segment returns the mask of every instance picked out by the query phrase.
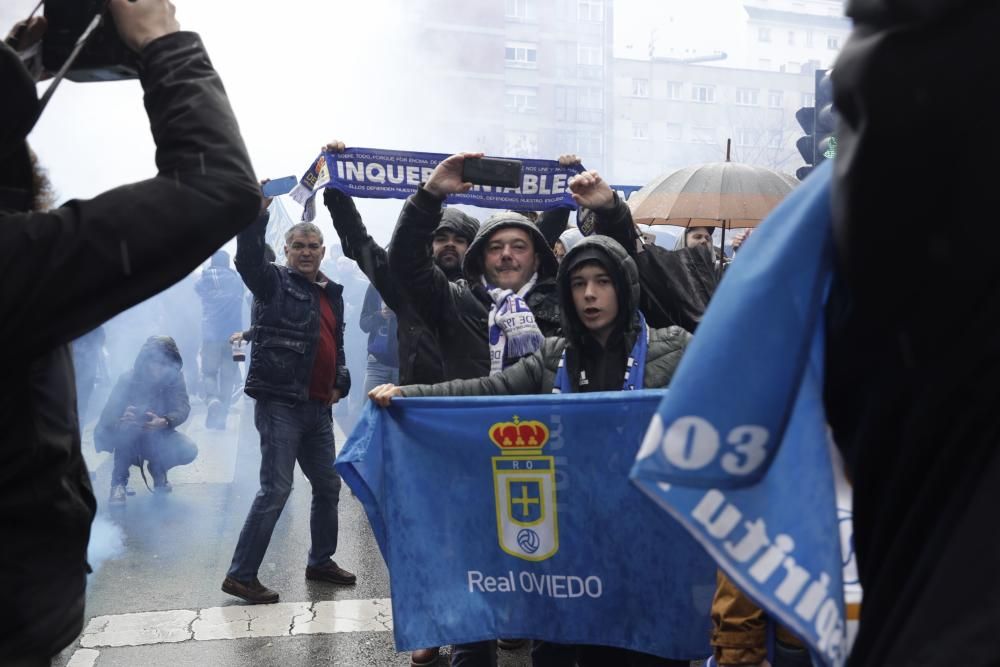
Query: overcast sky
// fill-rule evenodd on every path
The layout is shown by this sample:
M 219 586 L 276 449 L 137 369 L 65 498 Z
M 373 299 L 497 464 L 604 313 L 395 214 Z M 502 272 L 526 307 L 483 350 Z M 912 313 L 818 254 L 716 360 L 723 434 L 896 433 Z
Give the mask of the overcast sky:
M 407 115 L 408 108 L 428 102 L 411 99 L 414 78 L 425 76 L 398 21 L 406 0 L 369 0 L 365 2 L 284 0 L 280 3 L 257 0 L 174 0 L 181 28 L 200 32 L 227 88 L 258 176 L 274 178 L 303 172 L 326 140 L 339 137 L 351 145 L 443 152 L 473 148 L 450 145 L 447 129 L 422 127 Z M 115 186 L 155 175 L 154 151 L 138 81 L 92 84 L 64 83 L 29 138 L 56 187 L 60 202 L 73 197 L 88 197 Z M 630 44 L 641 52 L 647 51 L 652 27 L 662 35 L 679 22 L 684 25 L 684 41 L 671 36 L 671 45 L 710 51 L 731 49 L 745 16 L 737 0 L 616 0 L 615 33 L 618 54 Z M 358 202 L 378 239 L 386 241 L 399 208 L 398 200 Z M 28 14 L 37 0 L 4 0 L 0 5 L 0 28 L 5 33 L 14 22 Z M 289 201 L 289 210 L 298 215 L 296 205 Z

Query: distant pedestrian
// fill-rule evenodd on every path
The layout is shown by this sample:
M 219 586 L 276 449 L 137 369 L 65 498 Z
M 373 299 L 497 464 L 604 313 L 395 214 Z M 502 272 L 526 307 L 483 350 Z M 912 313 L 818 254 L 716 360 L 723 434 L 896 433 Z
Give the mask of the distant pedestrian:
M 212 256 L 210 266 L 204 270 L 195 285 L 195 289 L 201 300 L 202 312 L 201 378 L 202 390 L 208 404 L 206 428 L 225 430 L 228 411 L 238 383 L 239 369 L 232 357 L 229 339 L 231 334 L 242 329 L 242 314 L 244 287 L 239 275 L 229 266 L 230 261 L 229 254 L 224 250 L 219 250 Z

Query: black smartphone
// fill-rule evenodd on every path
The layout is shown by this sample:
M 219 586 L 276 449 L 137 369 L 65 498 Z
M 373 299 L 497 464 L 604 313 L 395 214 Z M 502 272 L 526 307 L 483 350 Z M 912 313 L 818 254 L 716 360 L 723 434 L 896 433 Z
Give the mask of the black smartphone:
M 521 187 L 523 166 L 521 160 L 501 158 L 487 158 L 466 158 L 463 162 L 462 178 L 464 182 L 470 182 L 474 184 L 502 187 L 516 188 Z

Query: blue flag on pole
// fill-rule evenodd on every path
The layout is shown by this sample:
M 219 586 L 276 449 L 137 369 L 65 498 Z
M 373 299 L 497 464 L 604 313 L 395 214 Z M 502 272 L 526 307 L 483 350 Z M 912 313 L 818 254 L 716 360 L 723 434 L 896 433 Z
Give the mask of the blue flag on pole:
M 615 646 L 678 659 L 700 659 L 709 652 L 710 606 L 715 584 L 715 563 L 678 523 L 664 514 L 627 480 L 644 431 L 664 394 L 663 390 L 563 395 L 499 397 L 396 399 L 387 410 L 368 405 L 335 465 L 364 506 L 390 574 L 396 647 L 401 650 L 514 636 L 565 643 Z
M 847 648 L 841 550 L 830 448 L 823 404 L 823 307 L 832 272 L 830 197 L 831 165 L 827 162 L 778 207 L 748 241 L 723 280 L 649 428 L 631 475 L 639 487 L 684 525 L 736 583 L 771 615 L 803 638 L 823 665 L 843 665 Z

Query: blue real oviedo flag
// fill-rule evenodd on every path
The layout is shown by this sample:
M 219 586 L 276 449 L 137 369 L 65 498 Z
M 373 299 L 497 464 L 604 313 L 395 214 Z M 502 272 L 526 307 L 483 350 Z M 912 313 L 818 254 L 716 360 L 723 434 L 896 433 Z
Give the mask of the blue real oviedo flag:
M 362 502 L 390 573 L 396 648 L 402 650 L 513 636 L 558 642 L 615 646 L 678 659 L 700 659 L 709 651 L 710 607 L 715 581 L 715 563 L 681 526 L 665 515 L 627 480 L 645 428 L 664 394 L 663 390 L 568 395 L 397 399 L 386 410 L 369 405 L 338 458 L 336 468 Z
M 736 584 L 774 618 L 805 640 L 819 664 L 842 666 L 848 656 L 841 553 L 831 451 L 823 404 L 823 307 L 832 272 L 830 197 L 831 164 L 829 160 L 774 210 L 741 251 L 715 296 L 671 383 L 671 389 L 653 418 L 631 474 L 636 484 L 691 532 Z

